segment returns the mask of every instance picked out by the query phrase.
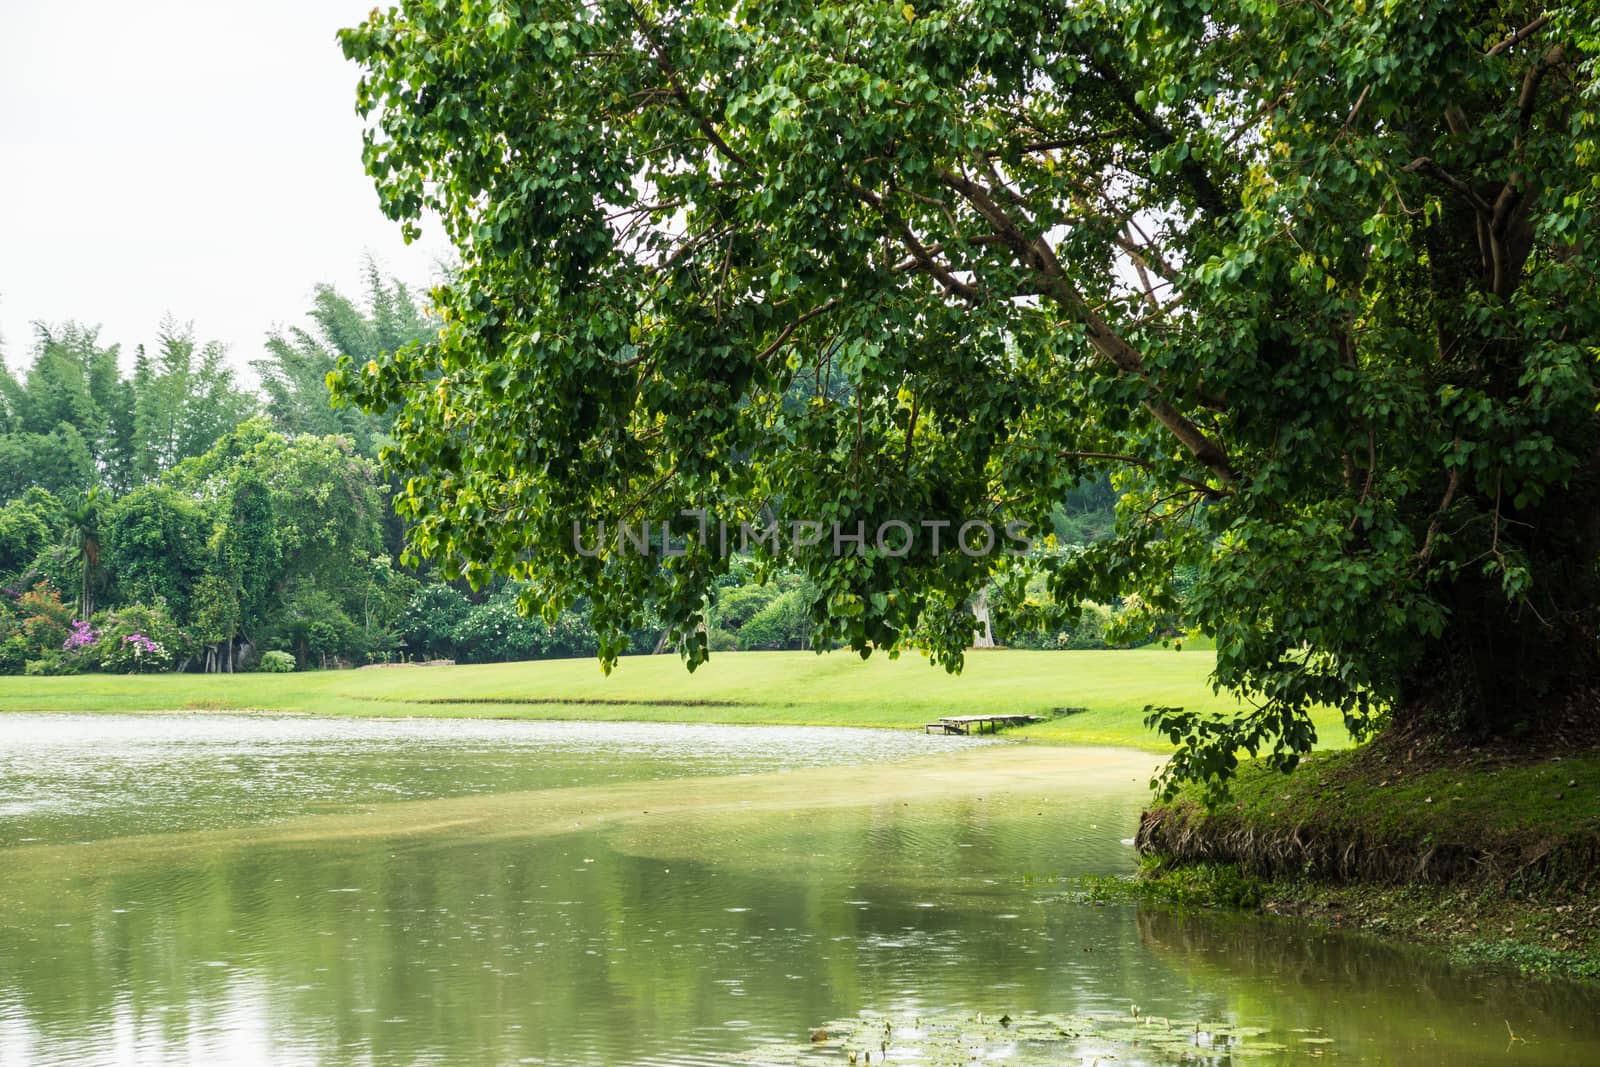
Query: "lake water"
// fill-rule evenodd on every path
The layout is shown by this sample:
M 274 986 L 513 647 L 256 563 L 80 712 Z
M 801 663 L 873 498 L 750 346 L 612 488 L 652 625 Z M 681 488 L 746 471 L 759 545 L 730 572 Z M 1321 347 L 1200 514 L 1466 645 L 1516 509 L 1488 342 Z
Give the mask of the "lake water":
M 1434 956 L 1270 919 L 1080 902 L 1071 878 L 1132 871 L 1131 838 L 1154 758 L 1147 754 L 840 729 L 199 715 L 89 716 L 0 716 L 0 1064 L 688 1065 L 846 1063 L 849 1052 L 872 1052 L 874 1063 L 1137 1064 L 1600 1064 L 1600 992 L 1457 970 Z

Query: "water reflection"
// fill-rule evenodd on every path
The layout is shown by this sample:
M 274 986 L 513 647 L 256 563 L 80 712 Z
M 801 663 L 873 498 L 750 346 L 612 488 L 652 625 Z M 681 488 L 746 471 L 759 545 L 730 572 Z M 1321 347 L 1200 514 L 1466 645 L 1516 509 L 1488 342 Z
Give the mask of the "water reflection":
M 1514 1050 L 1520 1064 L 1600 1063 L 1599 1001 L 1591 992 L 1465 976 L 1431 959 L 1281 923 L 1068 903 L 1059 875 L 1130 870 L 1126 837 L 1142 798 L 1149 757 L 1000 745 L 925 764 L 857 763 L 863 752 L 904 754 L 906 735 L 799 743 L 799 753 L 740 729 L 719 750 L 717 771 L 757 770 L 748 777 L 657 778 L 672 759 L 669 742 L 644 759 L 595 735 L 539 750 L 511 723 L 476 725 L 460 756 L 470 778 L 491 758 L 511 768 L 521 791 L 355 807 L 338 815 L 261 818 L 300 807 L 249 808 L 250 828 L 77 840 L 81 821 L 55 841 L 20 845 L 0 820 L 0 1064 L 464 1064 L 728 1064 L 758 1045 L 799 1040 L 817 1023 L 866 1009 L 913 1016 L 946 1012 L 1144 1012 L 1185 1020 L 1228 1019 L 1272 1027 L 1297 1063 L 1316 1050 L 1341 1063 L 1500 1064 L 1506 1050 L 1494 1031 L 1508 1015 L 1530 1042 Z M 388 744 L 340 743 L 341 766 L 293 767 L 292 782 L 328 774 L 345 783 L 392 773 Z M 549 754 L 579 785 L 529 789 L 549 768 L 520 768 Z M 427 755 L 438 781 L 449 781 L 456 751 L 442 740 Z M 500 726 L 520 749 L 509 757 L 493 744 Z M 188 812 L 180 823 L 215 827 L 214 813 Z M 70 802 L 73 781 L 57 767 L 48 772 Z M 203 783 L 187 803 L 202 808 L 214 793 Z M 712 739 L 701 737 L 684 760 L 703 758 Z M 160 787 L 183 799 L 181 773 Z
M 1280 1029 L 1302 1043 L 1324 1034 L 1343 1057 L 1365 1062 L 1434 1065 L 1503 1062 L 1509 1049 L 1519 1063 L 1600 1064 L 1600 990 L 1570 982 L 1528 982 L 1504 974 L 1463 971 L 1436 954 L 1367 937 L 1313 930 L 1293 921 L 1218 914 L 1185 914 L 1144 908 L 1137 917 L 1142 945 L 1192 981 L 1222 993 L 1241 1015 L 1273 1018 Z M 1522 1040 L 1513 1049 L 1508 1027 Z

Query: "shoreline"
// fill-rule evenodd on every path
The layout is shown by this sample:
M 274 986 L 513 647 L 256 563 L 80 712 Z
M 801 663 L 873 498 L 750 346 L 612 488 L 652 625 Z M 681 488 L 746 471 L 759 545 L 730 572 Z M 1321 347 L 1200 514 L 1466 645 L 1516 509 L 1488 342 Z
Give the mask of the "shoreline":
M 691 675 L 676 656 L 625 656 L 609 676 L 591 659 L 447 666 L 411 670 L 331 671 L 221 675 L 85 675 L 0 679 L 0 711 L 297 711 L 322 715 L 673 721 L 712 721 L 741 724 L 879 727 L 917 730 L 943 716 L 974 714 L 1034 714 L 1047 720 L 1006 734 L 1039 742 L 1137 747 L 1152 752 L 1169 752 L 1167 739 L 1143 727 L 1143 707 L 1154 702 L 1228 713 L 1236 703 L 1213 692 L 1207 680 L 1215 660 L 1211 652 L 1159 650 L 1074 652 L 999 651 L 970 657 L 961 675 L 951 675 L 918 657 L 888 658 L 806 652 L 748 652 L 718 655 Z M 1319 721 L 1324 737 L 1337 738 L 1342 732 Z
M 1127 891 L 1136 897 L 1183 906 L 1217 907 L 1284 915 L 1330 929 L 1353 929 L 1440 949 L 1457 962 L 1537 976 L 1600 981 L 1600 751 L 1549 753 L 1514 758 L 1473 752 L 1430 760 L 1373 748 L 1310 757 L 1289 777 L 1254 767 L 1243 767 L 1229 802 L 1208 811 L 1192 791 L 1145 811 L 1137 837 L 1144 869 Z

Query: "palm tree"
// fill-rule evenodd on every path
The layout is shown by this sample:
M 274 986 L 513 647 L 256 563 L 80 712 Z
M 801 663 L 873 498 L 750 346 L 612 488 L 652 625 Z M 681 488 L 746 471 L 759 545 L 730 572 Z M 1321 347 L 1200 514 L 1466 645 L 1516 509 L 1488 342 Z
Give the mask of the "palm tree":
M 76 551 L 81 573 L 81 582 L 77 616 L 86 621 L 92 616 L 94 608 L 94 592 L 99 574 L 101 497 L 99 488 L 95 487 L 88 490 L 77 505 L 66 510 L 69 542 Z

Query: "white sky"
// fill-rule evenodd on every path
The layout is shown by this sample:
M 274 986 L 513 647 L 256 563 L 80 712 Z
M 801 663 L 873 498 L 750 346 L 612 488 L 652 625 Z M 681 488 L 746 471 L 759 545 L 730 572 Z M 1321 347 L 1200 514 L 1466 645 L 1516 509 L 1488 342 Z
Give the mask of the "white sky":
M 354 111 L 355 66 L 343 60 L 334 33 L 363 19 L 375 0 L 0 0 L 0 350 L 13 368 L 24 363 L 33 345 L 32 321 L 100 323 L 102 342 L 121 341 L 125 362 L 137 343 L 152 344 L 163 315 L 193 322 L 198 339 L 223 341 L 238 368 L 258 357 L 268 328 L 302 320 L 316 283 L 331 282 L 353 297 L 363 294 L 363 259 L 370 252 L 385 272 L 426 287 L 449 251 L 436 229 L 408 248 L 383 214 L 361 164 L 360 122 Z

